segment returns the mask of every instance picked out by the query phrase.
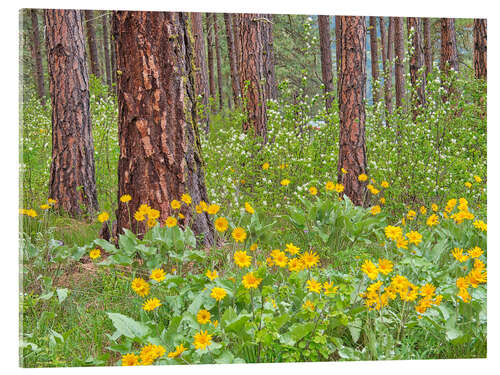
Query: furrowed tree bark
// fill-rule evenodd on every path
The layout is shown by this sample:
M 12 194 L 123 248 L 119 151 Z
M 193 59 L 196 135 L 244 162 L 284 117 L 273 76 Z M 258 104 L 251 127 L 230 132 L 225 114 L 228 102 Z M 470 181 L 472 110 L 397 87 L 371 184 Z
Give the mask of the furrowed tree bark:
M 333 94 L 334 89 L 333 84 L 332 59 L 331 46 L 330 16 L 318 15 L 318 22 L 320 45 L 322 76 L 322 80 L 324 85 L 326 110 L 330 111 L 334 97 Z
M 273 19 L 271 14 L 264 14 L 259 20 L 262 30 L 263 58 L 265 82 L 266 98 L 267 100 L 271 99 L 273 100 L 277 99 L 277 86 L 275 74 L 275 62 L 273 42 Z
M 112 32 L 110 31 L 109 37 L 110 41 L 110 48 L 111 54 L 110 52 L 111 66 L 111 78 L 112 84 L 116 84 L 116 78 L 117 74 L 116 69 L 116 55 L 114 39 Z M 115 88 L 114 92 L 116 93 L 116 85 Z M 111 22 L 111 17 L 110 19 L 110 24 Z
M 92 10 L 85 10 L 85 20 L 87 32 L 87 37 L 89 49 L 90 64 L 91 68 L 91 73 L 97 77 L 101 76 L 99 65 L 99 60 L 97 50 L 95 29 L 94 26 L 94 14 Z
M 379 75 L 378 73 L 379 65 L 378 59 L 377 26 L 376 17 L 369 17 L 370 31 L 370 43 L 372 79 L 372 90 L 373 102 L 374 104 L 378 102 L 380 98 L 379 92 L 379 88 L 374 84 L 376 83 L 378 84 Z
M 386 111 L 385 115 L 386 125 L 389 125 L 388 114 L 392 114 L 392 64 L 388 57 L 389 53 L 388 37 L 386 34 L 386 29 L 384 17 L 380 17 L 379 20 L 380 24 L 381 40 L 381 48 L 382 60 L 384 76 L 384 91 L 385 111 Z
M 211 110 L 214 111 L 214 103 L 216 99 L 216 93 L 214 71 L 214 52 L 213 54 L 214 44 L 213 27 L 211 18 L 211 13 L 205 13 L 205 24 L 207 39 L 208 63 L 208 71 L 210 96 L 212 99 L 212 106 Z
M 221 111 L 223 107 L 223 91 L 222 82 L 221 61 L 221 57 L 219 41 L 219 37 L 218 32 L 219 34 L 217 15 L 216 13 L 212 13 L 215 39 L 216 62 L 217 70 L 218 93 L 219 111 Z
M 195 92 L 197 100 L 197 105 L 200 105 L 204 108 L 198 112 L 201 121 L 204 125 L 205 132 L 208 133 L 209 129 L 209 98 L 208 71 L 205 47 L 205 43 L 202 20 L 202 13 L 191 12 L 190 17 L 192 34 L 194 39 L 194 54 L 195 76 Z
M 426 69 L 426 76 L 432 72 L 433 66 L 433 57 L 431 33 L 430 18 L 423 18 L 423 24 L 424 54 L 424 58 Z
M 39 98 L 42 105 L 45 106 L 45 84 L 43 70 L 41 51 L 40 33 L 39 33 L 37 9 L 31 9 L 30 11 L 32 30 L 32 47 L 31 49 L 33 62 L 35 67 L 34 72 L 37 92 Z
M 393 83 L 393 71 L 394 49 L 394 18 L 390 16 L 389 21 L 387 39 L 387 75 L 386 100 L 386 107 L 387 113 L 392 114 L 393 106 L 393 93 L 392 89 Z M 386 125 L 390 125 L 388 121 L 386 121 Z
M 405 96 L 404 73 L 404 67 L 403 63 L 404 55 L 403 27 L 403 17 L 394 17 L 394 40 L 395 62 L 395 81 L 396 103 L 396 107 L 401 108 Z
M 194 204 L 207 199 L 198 130 L 194 120 L 193 55 L 188 26 L 188 15 L 184 13 L 160 12 L 137 12 L 119 11 L 113 13 L 113 33 L 115 37 L 118 70 L 122 72 L 117 78 L 119 117 L 119 133 L 120 155 L 118 169 L 118 197 L 128 193 L 133 198 L 128 204 L 133 214 L 142 203 L 160 211 L 160 224 L 170 215 L 176 215 L 169 203 L 174 199 L 179 199 L 183 193 L 190 193 Z M 181 212 L 186 218 L 178 220 L 182 227 L 192 222 L 191 226 L 196 235 L 203 235 L 203 243 L 207 245 L 213 243 L 214 234 L 213 227 L 206 213 L 192 215 L 192 210 L 183 204 Z M 145 222 L 134 222 L 131 228 L 127 206 L 119 201 L 117 212 L 118 231 L 128 228 L 137 233 L 145 233 Z
M 366 24 L 365 17 L 357 17 L 341 16 L 341 44 L 339 86 L 339 109 L 340 125 L 339 148 L 338 179 L 345 187 L 345 193 L 355 205 L 363 205 L 366 188 L 364 183 L 358 180 L 359 175 L 366 172 L 365 118 L 365 95 L 366 73 Z M 349 171 L 345 174 L 341 172 L 341 167 Z
M 88 85 L 89 81 L 85 53 L 85 43 L 81 13 L 74 10 L 45 10 L 45 19 L 47 27 L 46 36 L 52 110 L 52 160 L 50 174 L 49 192 L 50 197 L 57 200 L 56 207 L 72 216 L 77 217 L 85 213 L 93 213 L 99 210 L 95 180 L 94 150 L 90 112 L 89 90 Z
M 267 119 L 266 102 L 267 102 L 265 82 L 266 78 L 263 53 L 264 49 L 262 38 L 263 31 L 262 26 L 264 15 L 260 14 L 238 14 L 235 16 L 239 34 L 235 39 L 239 39 L 240 45 L 238 60 L 238 65 L 240 69 L 240 86 L 246 102 L 246 119 L 243 124 L 243 131 L 246 132 L 250 129 L 253 129 L 255 135 L 263 137 L 263 141 L 267 142 Z
M 423 48 L 420 33 L 421 27 L 419 18 L 407 17 L 407 24 L 408 36 L 413 32 L 412 43 L 413 53 L 410 54 L 409 66 L 410 78 L 412 86 L 416 92 L 416 97 L 413 98 L 417 106 L 413 106 L 413 119 L 415 120 L 419 112 L 419 107 L 425 105 L 425 83 L 426 81 L 425 72 L 420 72 L 420 70 L 424 65 L 424 59 Z
M 459 72 L 457 47 L 456 43 L 455 22 L 453 18 L 441 18 L 441 52 L 440 67 L 443 77 L 447 76 L 452 68 L 454 71 Z M 443 100 L 447 100 L 449 96 L 454 90 L 453 83 L 445 83 L 443 85 L 447 94 L 443 96 Z
M 474 19 L 474 66 L 475 78 L 487 80 L 487 23 L 486 19 Z
M 102 24 L 103 32 L 104 57 L 105 62 L 106 80 L 107 85 L 111 89 L 112 85 L 111 72 L 111 65 L 109 49 L 108 28 L 108 19 L 107 12 L 103 11 L 101 15 Z
M 240 104 L 240 96 L 241 94 L 239 82 L 239 78 L 236 60 L 236 56 L 234 44 L 234 40 L 232 22 L 232 15 L 224 12 L 224 18 L 226 30 L 226 34 L 228 50 L 228 56 L 230 65 L 231 79 L 233 98 L 235 106 L 237 108 Z

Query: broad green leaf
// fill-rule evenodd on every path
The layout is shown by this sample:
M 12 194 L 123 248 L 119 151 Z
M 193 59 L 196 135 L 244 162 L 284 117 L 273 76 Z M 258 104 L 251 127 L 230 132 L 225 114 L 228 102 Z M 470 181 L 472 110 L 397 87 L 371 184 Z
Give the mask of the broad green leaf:
M 67 298 L 68 294 L 68 289 L 66 288 L 60 288 L 56 290 L 59 302 L 60 303 L 61 303 Z
M 113 324 L 116 329 L 120 334 L 130 338 L 141 338 L 147 335 L 151 331 L 144 323 L 138 322 L 127 316 L 117 313 L 107 313 L 108 317 L 112 320 Z

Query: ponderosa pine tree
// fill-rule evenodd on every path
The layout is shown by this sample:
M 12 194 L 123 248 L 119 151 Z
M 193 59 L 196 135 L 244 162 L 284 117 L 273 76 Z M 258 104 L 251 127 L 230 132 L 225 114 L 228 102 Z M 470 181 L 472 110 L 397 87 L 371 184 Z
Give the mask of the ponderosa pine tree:
M 486 19 L 474 19 L 474 66 L 475 78 L 487 80 L 487 23 Z
M 39 99 L 42 105 L 45 106 L 45 83 L 43 69 L 41 50 L 40 33 L 39 31 L 37 9 L 30 9 L 31 22 L 32 30 L 32 42 L 31 46 L 32 58 L 35 66 L 34 72 L 36 87 Z
M 338 78 L 340 74 L 340 66 L 341 44 L 341 16 L 335 16 L 335 36 L 336 52 L 337 84 L 337 98 L 339 95 L 339 91 Z
M 147 204 L 161 213 L 159 219 L 162 224 L 168 216 L 176 214 L 170 204 L 173 199 L 179 200 L 184 193 L 190 194 L 193 204 L 208 200 L 206 191 L 202 157 L 197 126 L 194 120 L 194 80 L 192 67 L 194 46 L 190 45 L 191 40 L 187 14 L 168 12 L 140 12 L 119 11 L 113 13 L 113 26 L 118 70 L 122 71 L 117 80 L 118 94 L 120 155 L 118 169 L 118 197 L 128 193 L 133 198 L 128 204 L 132 213 L 142 204 Z M 180 210 L 184 217 L 178 221 L 182 227 L 189 222 L 196 235 L 203 235 L 204 244 L 213 243 L 214 229 L 206 212 L 193 216 L 193 210 L 184 204 Z M 131 227 L 127 205 L 120 202 L 117 212 L 117 231 L 127 228 L 139 233 L 144 233 L 147 223 L 137 221 Z
M 234 44 L 234 39 L 232 23 L 232 15 L 224 12 L 224 17 L 226 34 L 228 53 L 228 57 L 230 66 L 231 82 L 234 103 L 237 108 L 240 104 L 240 97 L 241 93 L 240 88 L 239 77 L 236 60 L 236 56 Z
M 197 106 L 201 105 L 204 109 L 197 112 L 201 117 L 200 121 L 204 124 L 204 129 L 207 133 L 209 129 L 209 97 L 208 70 L 206 56 L 204 32 L 203 33 L 202 13 L 191 12 L 190 15 L 190 21 L 192 33 L 194 40 L 194 54 L 195 76 L 195 92 L 197 99 Z
M 50 92 L 52 107 L 52 160 L 50 174 L 49 191 L 50 197 L 57 200 L 56 207 L 74 217 L 87 213 L 93 213 L 99 210 L 95 179 L 94 149 L 90 114 L 89 83 L 85 52 L 85 43 L 81 12 L 74 10 L 45 10 L 46 36 L 50 85 Z
M 379 67 L 378 54 L 377 29 L 376 17 L 369 17 L 370 31 L 370 44 L 371 60 L 372 82 L 372 94 L 374 103 L 378 102 L 380 98 L 379 92 L 379 88 L 377 87 L 375 83 L 378 82 L 378 71 Z
M 103 11 L 101 15 L 102 25 L 103 36 L 104 58 L 105 64 L 106 80 L 107 86 L 111 89 L 112 80 L 111 77 L 111 65 L 109 49 L 109 39 L 108 22 L 108 18 L 107 11 Z
M 424 57 L 421 34 L 420 35 L 421 27 L 420 18 L 407 17 L 407 25 L 408 35 L 413 35 L 411 40 L 413 52 L 410 55 L 409 66 L 410 78 L 412 86 L 416 92 L 416 96 L 414 99 L 416 106 L 413 106 L 413 119 L 415 119 L 419 112 L 419 108 L 425 104 L 425 87 L 426 81 L 425 72 L 420 73 L 420 69 L 424 66 Z
M 269 70 L 265 63 L 264 54 L 269 35 L 267 28 L 270 21 L 262 14 L 238 14 L 234 16 L 237 20 L 238 30 L 238 35 L 234 38 L 239 40 L 239 45 L 244 47 L 239 50 L 238 62 L 240 79 L 240 85 L 246 104 L 246 119 L 243 124 L 243 131 L 247 132 L 248 130 L 253 129 L 255 135 L 262 136 L 265 143 L 267 140 L 267 115 L 266 104 L 270 93 L 269 84 L 270 80 L 267 74 Z
M 392 114 L 392 75 L 393 43 L 393 24 L 391 20 L 389 21 L 389 25 L 386 36 L 386 28 L 385 24 L 384 17 L 380 17 L 379 22 L 380 20 L 381 41 L 382 49 L 382 58 L 384 73 L 384 92 L 385 110 L 385 114 L 386 126 L 390 125 L 389 124 L 388 115 Z
M 365 17 L 341 16 L 341 34 L 340 73 L 338 78 L 339 92 L 339 109 L 340 125 L 339 148 L 338 179 L 345 187 L 345 193 L 355 205 L 363 205 L 366 191 L 365 183 L 359 180 L 358 176 L 366 173 L 365 115 L 366 56 L 366 22 Z M 342 173 L 342 167 L 348 172 Z
M 441 18 L 441 46 L 440 67 L 444 82 L 447 81 L 443 78 L 448 75 L 451 69 L 457 72 L 459 71 L 457 46 L 456 41 L 455 22 L 453 18 Z M 443 100 L 447 100 L 449 96 L 454 90 L 453 84 L 450 82 L 448 83 L 443 83 L 446 93 L 443 97 Z
M 433 57 L 432 44 L 431 33 L 430 18 L 423 18 L 423 29 L 424 51 L 424 58 L 426 69 L 426 76 L 432 71 L 433 67 Z
M 333 99 L 334 99 L 333 94 L 334 89 L 333 80 L 332 64 L 331 41 L 330 16 L 318 15 L 318 22 L 320 45 L 322 75 L 322 79 L 324 87 L 324 91 L 326 96 L 325 101 L 326 110 L 329 111 L 332 105 Z
M 89 50 L 90 63 L 91 71 L 96 77 L 100 77 L 101 75 L 98 55 L 97 50 L 96 37 L 94 25 L 94 14 L 93 10 L 85 10 L 85 21 L 87 33 L 87 38 Z
M 263 54 L 264 74 L 265 80 L 266 100 L 270 99 L 274 100 L 278 98 L 275 70 L 275 62 L 273 40 L 273 19 L 272 14 L 264 14 L 260 19 L 262 32 L 261 36 L 263 49 Z
M 395 103 L 398 108 L 402 107 L 402 105 L 405 95 L 404 68 L 403 60 L 404 58 L 404 41 L 403 34 L 404 36 L 403 25 L 403 17 L 393 17 L 394 23 L 394 34 L 395 70 L 395 90 L 396 98 Z
M 211 13 L 205 13 L 205 30 L 207 38 L 208 72 L 209 86 L 209 90 L 210 96 L 212 100 L 212 112 L 214 109 L 214 105 L 216 98 L 215 76 L 214 69 L 214 37 Z

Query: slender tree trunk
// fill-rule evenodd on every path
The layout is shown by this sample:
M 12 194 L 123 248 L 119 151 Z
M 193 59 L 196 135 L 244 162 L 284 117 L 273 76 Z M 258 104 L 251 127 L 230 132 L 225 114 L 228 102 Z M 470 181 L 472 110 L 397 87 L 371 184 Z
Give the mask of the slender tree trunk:
M 214 54 L 213 52 L 214 48 L 214 44 L 213 27 L 211 17 L 211 13 L 205 13 L 205 23 L 207 39 L 208 61 L 209 84 L 210 96 L 212 99 L 212 111 L 214 111 L 214 103 L 216 99 L 216 93 L 214 67 Z
M 369 17 L 370 29 L 370 43 L 371 57 L 372 79 L 372 90 L 373 102 L 374 104 L 378 102 L 380 98 L 378 85 L 379 73 L 378 75 L 379 63 L 378 59 L 377 26 L 376 17 Z
M 383 65 L 384 77 L 384 98 L 386 111 L 385 115 L 386 125 L 389 125 L 388 115 L 392 113 L 392 61 L 388 59 L 390 46 L 388 43 L 388 35 L 386 35 L 386 29 L 384 17 L 380 17 L 381 46 L 382 61 Z
M 340 65 L 341 61 L 340 62 L 341 50 L 341 16 L 335 16 L 335 35 L 336 51 L 337 83 L 337 96 L 338 98 L 340 94 L 339 89 Z
M 324 86 L 326 111 L 330 111 L 334 97 L 333 94 L 334 89 L 333 84 L 332 59 L 331 46 L 330 16 L 328 16 L 318 15 L 318 22 L 320 45 L 321 58 L 322 76 Z
M 275 62 L 273 40 L 273 19 L 271 14 L 261 15 L 259 22 L 261 23 L 263 52 L 264 75 L 265 79 L 266 100 L 272 99 L 273 100 L 277 99 L 277 86 L 275 74 Z
M 99 65 L 98 53 L 97 52 L 96 37 L 94 25 L 94 15 L 93 10 L 85 10 L 85 20 L 87 32 L 87 37 L 89 49 L 91 72 L 93 74 L 97 77 L 101 76 Z
M 52 109 L 52 159 L 50 175 L 50 197 L 57 200 L 56 207 L 75 217 L 87 212 L 92 213 L 99 210 L 95 179 L 94 150 L 90 112 L 89 90 L 82 19 L 80 11 L 70 10 L 45 10 L 45 17 L 47 28 L 46 35 Z
M 425 105 L 425 84 L 426 80 L 425 73 L 420 72 L 420 70 L 424 65 L 424 58 L 422 42 L 420 33 L 421 27 L 419 18 L 409 17 L 407 19 L 407 24 L 408 36 L 413 32 L 412 43 L 413 53 L 410 54 L 409 69 L 411 82 L 412 86 L 416 92 L 416 97 L 414 98 L 415 106 L 413 106 L 413 119 L 415 120 L 419 112 L 419 107 Z
M 263 55 L 264 49 L 262 38 L 262 21 L 263 15 L 259 14 L 238 14 L 235 16 L 239 34 L 235 39 L 239 39 L 241 47 L 245 46 L 239 50 L 238 63 L 240 70 L 240 86 L 246 102 L 246 119 L 243 124 L 243 131 L 247 132 L 249 129 L 253 129 L 255 135 L 263 137 L 265 143 L 267 140 L 267 118 L 266 103 L 267 101 L 265 83 L 266 77 L 264 67 Z
M 113 25 L 117 55 L 117 69 L 123 72 L 118 77 L 119 134 L 120 152 L 118 171 L 119 182 L 118 197 L 129 193 L 133 198 L 128 204 L 133 213 L 142 204 L 148 204 L 159 211 L 161 224 L 170 215 L 176 215 L 169 203 L 174 199 L 179 199 L 183 193 L 190 193 L 194 204 L 207 199 L 199 139 L 196 123 L 193 119 L 194 81 L 192 66 L 192 49 L 187 23 L 188 14 L 165 12 L 136 12 L 120 11 L 113 14 Z M 178 220 L 182 226 L 193 220 L 192 228 L 197 235 L 203 235 L 204 244 L 213 243 L 213 228 L 206 212 L 192 217 L 192 210 L 184 204 L 180 210 L 186 218 Z M 146 229 L 144 222 L 134 222 L 131 228 L 127 206 L 119 202 L 117 214 L 119 232 L 124 227 L 143 234 Z
M 390 17 L 389 20 L 387 40 L 387 61 L 388 65 L 387 72 L 388 76 L 387 85 L 387 91 L 386 106 L 388 114 L 392 114 L 393 106 L 393 76 L 394 54 L 394 17 Z M 388 121 L 386 125 L 390 125 Z
M 226 34 L 228 50 L 228 56 L 230 65 L 231 79 L 232 88 L 233 94 L 233 99 L 236 107 L 240 106 L 240 90 L 238 70 L 237 67 L 235 50 L 234 45 L 234 40 L 232 24 L 232 15 L 224 12 L 224 18 L 226 30 Z
M 359 181 L 358 176 L 366 172 L 365 118 L 365 95 L 366 73 L 366 22 L 365 17 L 357 17 L 341 16 L 341 44 L 339 86 L 339 106 L 340 126 L 339 149 L 338 178 L 345 188 L 345 193 L 355 205 L 363 205 L 366 188 L 364 183 Z M 347 174 L 341 173 L 341 168 L 347 169 Z
M 116 53 L 114 39 L 113 33 L 110 31 L 109 35 L 110 45 L 111 75 L 111 80 L 112 84 L 116 84 L 117 69 L 116 68 Z M 116 93 L 116 85 L 115 88 L 114 92 Z M 110 17 L 110 24 L 112 22 Z
M 32 29 L 32 50 L 31 48 L 33 62 L 35 67 L 34 72 L 36 85 L 38 96 L 42 105 L 45 106 L 45 85 L 41 52 L 40 34 L 39 31 L 37 9 L 32 9 L 30 10 Z
M 403 17 L 394 17 L 394 39 L 395 63 L 395 75 L 396 107 L 401 108 L 405 95 L 404 70 L 404 66 L 403 61 L 404 57 L 403 24 Z
M 433 57 L 431 33 L 430 20 L 429 18 L 423 18 L 424 52 L 424 58 L 426 69 L 426 76 L 432 72 L 433 66 Z
M 486 19 L 474 19 L 474 66 L 475 78 L 487 80 L 487 23 Z
M 221 61 L 221 57 L 219 41 L 219 33 L 217 15 L 216 13 L 212 13 L 213 17 L 213 20 L 215 39 L 216 63 L 217 67 L 217 75 L 219 103 L 219 111 L 222 111 L 223 105 L 223 89 L 222 84 Z
M 101 16 L 102 22 L 103 33 L 104 55 L 105 65 L 106 77 L 106 81 L 109 88 L 111 89 L 112 85 L 111 72 L 111 66 L 109 50 L 108 29 L 108 15 L 107 17 L 106 11 L 103 11 Z
M 203 30 L 202 15 L 203 14 L 194 12 L 190 14 L 191 27 L 194 40 L 194 48 L 195 80 L 195 91 L 197 100 L 196 104 L 202 106 L 203 110 L 197 112 L 201 117 L 201 122 L 204 123 L 205 132 L 209 132 L 209 95 L 208 74 L 208 70 L 206 57 L 205 42 Z
M 241 55 L 241 46 L 240 33 L 238 21 L 238 14 L 233 14 L 231 18 L 232 18 L 233 28 L 234 52 L 235 54 L 235 67 L 239 75 L 240 69 L 239 62 L 239 58 Z M 242 94 L 242 90 L 244 88 L 240 85 L 240 94 Z M 240 81 L 241 83 L 241 79 L 240 77 Z

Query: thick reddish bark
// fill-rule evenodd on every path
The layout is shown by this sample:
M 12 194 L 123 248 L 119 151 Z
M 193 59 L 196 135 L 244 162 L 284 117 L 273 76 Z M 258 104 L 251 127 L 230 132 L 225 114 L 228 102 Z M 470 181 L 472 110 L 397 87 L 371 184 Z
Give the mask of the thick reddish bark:
M 111 88 L 112 81 L 111 76 L 111 65 L 109 49 L 109 41 L 108 20 L 107 11 L 103 11 L 101 15 L 103 34 L 104 57 L 105 63 L 106 78 L 106 82 L 109 88 Z
M 217 15 L 216 13 L 213 13 L 213 20 L 215 40 L 216 61 L 217 71 L 218 93 L 219 107 L 219 111 L 221 111 L 223 107 L 223 95 L 222 76 L 221 61 L 221 57 L 219 41 L 219 33 Z
M 85 21 L 87 32 L 87 37 L 89 49 L 90 64 L 91 68 L 91 73 L 98 77 L 101 76 L 99 64 L 99 60 L 97 50 L 95 29 L 94 26 L 94 14 L 92 10 L 85 10 Z
M 239 39 L 240 43 L 240 54 L 238 57 L 238 65 L 240 69 L 240 86 L 246 102 L 246 120 L 243 124 L 243 129 L 246 133 L 249 129 L 253 129 L 255 135 L 262 136 L 265 142 L 267 139 L 267 120 L 266 101 L 267 103 L 266 77 L 264 61 L 264 49 L 262 37 L 263 33 L 262 26 L 263 22 L 270 22 L 261 14 L 238 14 L 234 17 L 237 18 L 238 29 L 239 35 L 234 39 Z
M 474 67 L 475 77 L 479 79 L 487 79 L 487 23 L 486 19 L 474 19 Z
M 214 54 L 213 52 L 214 48 L 214 44 L 213 27 L 211 13 L 205 13 L 205 27 L 207 38 L 208 63 L 209 92 L 212 99 L 212 105 L 216 99 L 216 95 L 214 67 Z
M 423 18 L 423 28 L 424 50 L 424 58 L 426 69 L 426 76 L 432 71 L 433 67 L 433 57 L 431 33 L 431 27 L 429 18 Z
M 376 17 L 369 17 L 370 31 L 371 69 L 372 71 L 372 90 L 373 102 L 376 103 L 379 101 L 380 97 L 379 93 L 379 89 L 376 85 L 378 84 L 379 75 L 378 71 L 379 67 L 378 56 L 377 30 Z
M 395 62 L 395 83 L 396 103 L 396 107 L 401 107 L 405 96 L 404 71 L 404 66 L 403 61 L 404 57 L 403 22 L 403 18 L 399 17 L 394 17 L 394 40 Z
M 231 80 L 233 95 L 233 99 L 236 107 L 240 106 L 240 97 L 241 93 L 240 90 L 238 70 L 237 67 L 235 50 L 234 45 L 234 39 L 232 23 L 232 15 L 224 12 L 224 18 L 226 30 L 226 35 L 228 50 L 228 55 L 230 66 Z
M 340 72 L 340 66 L 341 44 L 341 16 L 335 16 L 335 34 L 336 52 L 336 56 L 337 78 L 337 96 L 339 96 L 339 87 L 338 83 Z
M 136 12 L 120 11 L 113 14 L 113 26 L 117 55 L 117 68 L 123 73 L 118 76 L 119 135 L 120 155 L 118 170 L 119 183 L 118 196 L 129 193 L 133 199 L 128 203 L 132 213 L 142 204 L 147 204 L 160 211 L 160 222 L 163 223 L 167 216 L 175 214 L 169 203 L 174 199 L 179 199 L 183 193 L 190 193 L 194 204 L 207 199 L 201 153 L 193 106 L 194 98 L 192 62 L 193 49 L 187 28 L 187 15 L 182 13 L 160 12 Z M 213 228 L 206 212 L 192 217 L 192 211 L 184 205 L 181 211 L 186 218 L 178 220 L 182 226 L 192 221 L 191 226 L 197 235 L 203 234 L 205 244 L 213 243 Z M 118 231 L 130 227 L 128 210 L 125 204 L 120 203 L 117 211 Z M 131 229 L 141 233 L 145 232 L 145 222 L 132 225 Z
M 45 106 L 45 82 L 44 78 L 42 61 L 40 36 L 38 24 L 38 17 L 36 8 L 30 10 L 32 29 L 32 42 L 31 49 L 33 62 L 35 67 L 34 72 L 35 79 L 38 96 L 42 105 Z
M 412 17 L 407 17 L 407 24 L 408 36 L 413 32 L 412 43 L 413 53 L 411 53 L 409 63 L 410 80 L 413 87 L 416 91 L 416 97 L 413 98 L 416 105 L 413 108 L 413 118 L 415 119 L 419 111 L 419 107 L 425 104 L 425 83 L 426 81 L 425 72 L 418 72 L 424 65 L 424 58 L 422 42 L 420 32 L 421 28 L 420 19 Z
M 325 99 L 326 110 L 329 111 L 332 105 L 333 99 L 334 99 L 333 94 L 334 89 L 333 84 L 332 59 L 331 46 L 330 16 L 328 16 L 318 15 L 318 22 L 320 45 L 322 76 L 326 98 Z
M 441 54 L 440 67 L 442 72 L 448 72 L 450 68 L 458 72 L 459 68 L 458 63 L 458 57 L 456 41 L 455 22 L 453 18 L 441 18 Z
M 87 212 L 92 213 L 99 209 L 96 190 L 95 177 L 94 151 L 90 113 L 89 90 L 88 85 L 89 81 L 87 67 L 85 59 L 85 44 L 82 20 L 80 11 L 70 10 L 45 10 L 46 32 L 51 101 L 52 105 L 52 159 L 50 175 L 50 197 L 57 200 L 56 207 L 75 217 Z
M 389 29 L 386 36 L 386 28 L 385 24 L 384 17 L 380 17 L 381 44 L 382 48 L 382 59 L 384 74 L 384 97 L 386 112 L 386 125 L 389 125 L 388 115 L 392 113 L 392 49 L 393 43 L 390 43 L 389 41 L 392 34 L 392 30 L 391 23 L 389 25 Z
M 195 76 L 195 92 L 197 99 L 197 104 L 201 104 L 203 110 L 198 112 L 202 118 L 200 119 L 205 125 L 205 131 L 208 132 L 209 128 L 209 112 L 208 108 L 209 100 L 208 71 L 206 58 L 205 43 L 202 20 L 202 13 L 190 13 L 190 21 L 192 33 L 194 40 L 194 54 Z
M 339 109 L 340 125 L 339 148 L 338 179 L 345 187 L 345 193 L 355 205 L 363 205 L 366 188 L 364 183 L 358 180 L 358 176 L 366 172 L 365 118 L 365 95 L 366 73 L 366 25 L 365 17 L 359 17 L 341 16 L 341 42 L 339 88 Z M 341 173 L 341 168 L 347 169 L 347 174 Z

